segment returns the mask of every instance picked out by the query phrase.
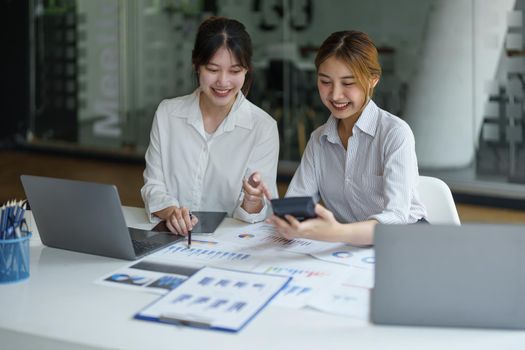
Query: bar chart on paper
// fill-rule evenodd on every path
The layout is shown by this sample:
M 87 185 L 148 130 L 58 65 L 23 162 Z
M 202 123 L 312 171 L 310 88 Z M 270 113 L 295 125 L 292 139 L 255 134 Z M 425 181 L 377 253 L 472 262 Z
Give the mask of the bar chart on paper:
M 283 237 L 275 235 L 271 235 L 264 238 L 264 241 L 273 243 L 281 247 L 291 248 L 292 247 L 306 247 L 312 245 L 312 241 L 300 239 L 295 239 L 289 240 Z
M 300 308 L 306 306 L 309 300 L 315 292 L 333 284 L 336 281 L 341 279 L 346 270 L 343 266 L 331 266 L 327 268 L 325 263 L 298 256 L 297 255 L 292 263 L 290 257 L 286 260 L 275 259 L 259 265 L 256 270 L 265 274 L 291 276 L 292 280 L 278 295 L 272 304 L 291 308 Z
M 172 257 L 176 259 L 179 258 L 183 259 L 188 258 L 195 258 L 199 260 L 216 261 L 231 261 L 248 260 L 251 256 L 250 254 L 226 250 L 222 249 L 218 249 L 206 247 L 193 247 L 189 248 L 184 246 L 173 245 L 158 253 L 156 256 L 168 256 Z
M 326 277 L 330 276 L 330 273 L 326 271 L 312 269 L 306 268 L 300 268 L 285 266 L 268 266 L 262 273 L 269 274 L 273 274 L 290 276 L 296 278 L 313 278 Z
M 241 248 L 235 245 L 226 243 L 220 243 L 209 241 L 192 241 L 192 246 L 190 247 L 183 243 L 178 243 L 165 248 L 149 256 L 147 260 L 160 260 L 166 263 L 172 263 L 195 266 L 205 266 L 228 267 L 238 269 L 245 271 L 253 268 L 258 261 L 254 254 L 245 251 Z

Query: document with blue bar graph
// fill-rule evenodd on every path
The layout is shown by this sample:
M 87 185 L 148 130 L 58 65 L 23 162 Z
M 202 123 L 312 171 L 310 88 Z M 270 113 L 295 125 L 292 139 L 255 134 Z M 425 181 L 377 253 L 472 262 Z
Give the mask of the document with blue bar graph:
M 194 274 L 176 288 L 135 315 L 136 319 L 225 331 L 236 332 L 240 330 L 252 319 L 287 285 L 291 278 L 286 276 L 269 275 L 209 267 L 205 267 Z

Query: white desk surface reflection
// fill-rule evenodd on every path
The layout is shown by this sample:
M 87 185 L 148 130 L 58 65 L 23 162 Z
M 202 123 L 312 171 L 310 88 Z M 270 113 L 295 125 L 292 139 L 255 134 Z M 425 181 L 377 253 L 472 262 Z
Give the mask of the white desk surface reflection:
M 158 295 L 142 293 L 97 285 L 92 281 L 130 262 L 46 247 L 41 244 L 34 222 L 32 223 L 33 237 L 30 244 L 31 256 L 31 276 L 29 280 L 20 284 L 0 285 L 0 341 L 2 349 L 161 349 L 169 348 L 190 349 L 368 349 L 523 349 L 525 342 L 525 332 L 518 331 L 379 326 L 355 319 L 304 309 L 292 309 L 269 305 L 238 334 L 188 328 L 134 320 L 133 315 L 145 306 L 157 299 Z M 123 207 L 129 227 L 150 228 L 142 208 Z M 216 233 L 242 227 L 243 223 L 227 218 Z

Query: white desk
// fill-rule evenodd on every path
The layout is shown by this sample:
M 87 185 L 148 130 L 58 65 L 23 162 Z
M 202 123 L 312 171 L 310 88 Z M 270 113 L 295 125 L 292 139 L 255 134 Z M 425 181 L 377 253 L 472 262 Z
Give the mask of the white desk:
M 515 331 L 377 326 L 348 318 L 314 311 L 289 309 L 270 305 L 238 334 L 194 329 L 134 320 L 132 315 L 159 296 L 97 285 L 92 281 L 125 265 L 125 261 L 54 249 L 41 245 L 34 223 L 32 227 L 34 235 L 31 242 L 31 276 L 28 281 L 13 285 L 0 285 L 0 346 L 1 350 L 16 349 L 168 349 L 299 349 L 458 349 L 523 349 L 525 345 L 525 332 Z M 143 209 L 125 208 L 126 221 L 131 226 L 149 229 Z M 237 221 L 226 219 L 217 232 L 242 225 Z

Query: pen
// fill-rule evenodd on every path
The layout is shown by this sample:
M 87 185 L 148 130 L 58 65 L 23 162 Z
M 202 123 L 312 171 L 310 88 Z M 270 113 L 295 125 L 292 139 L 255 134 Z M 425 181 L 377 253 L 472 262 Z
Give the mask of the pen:
M 192 247 L 191 246 L 191 236 L 192 230 L 189 230 L 188 233 L 188 248 Z M 190 218 L 190 220 L 191 222 L 193 217 L 191 211 L 189 214 Z

